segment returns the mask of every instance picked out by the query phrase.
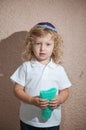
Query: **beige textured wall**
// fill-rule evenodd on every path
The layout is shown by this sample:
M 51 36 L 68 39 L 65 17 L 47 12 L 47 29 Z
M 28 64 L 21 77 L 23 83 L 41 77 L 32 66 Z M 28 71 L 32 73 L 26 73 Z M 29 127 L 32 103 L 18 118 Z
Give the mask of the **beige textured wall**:
M 86 130 L 86 100 L 85 102 L 86 96 L 86 0 L 0 0 L 0 130 L 19 130 L 19 120 L 18 115 L 19 105 L 19 101 L 14 97 L 12 89 L 12 84 L 9 79 L 9 77 L 14 71 L 21 63 L 22 62 L 20 58 L 27 30 L 28 30 L 35 24 L 41 21 L 47 21 L 51 22 L 55 25 L 59 32 L 62 36 L 64 41 L 64 55 L 63 59 L 65 68 L 73 85 L 70 90 L 70 96 L 68 100 L 62 105 L 62 117 L 61 130 Z

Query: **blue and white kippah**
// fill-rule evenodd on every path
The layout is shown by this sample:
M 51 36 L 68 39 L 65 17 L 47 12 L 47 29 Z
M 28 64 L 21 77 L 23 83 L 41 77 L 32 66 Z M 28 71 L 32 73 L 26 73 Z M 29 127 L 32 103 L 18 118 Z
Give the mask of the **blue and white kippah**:
M 55 27 L 55 26 L 48 22 L 41 22 L 37 24 L 36 25 L 36 26 L 49 29 L 55 32 L 57 32 L 56 28 Z

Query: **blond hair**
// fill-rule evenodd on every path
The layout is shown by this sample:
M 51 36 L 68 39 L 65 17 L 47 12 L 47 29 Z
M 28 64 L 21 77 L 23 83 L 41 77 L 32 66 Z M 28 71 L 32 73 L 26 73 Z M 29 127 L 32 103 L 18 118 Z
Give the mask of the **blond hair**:
M 51 57 L 55 63 L 56 63 L 60 64 L 62 60 L 62 56 L 63 52 L 62 49 L 62 45 L 63 41 L 60 35 L 56 32 L 49 29 L 35 26 L 35 27 L 32 28 L 28 33 L 26 37 L 24 49 L 24 52 L 22 54 L 22 59 L 25 61 L 30 61 L 35 58 L 33 51 L 33 45 L 35 41 L 35 37 L 47 36 L 45 35 L 50 34 L 51 34 L 52 38 L 54 41 L 54 47 L 53 52 L 51 56 Z

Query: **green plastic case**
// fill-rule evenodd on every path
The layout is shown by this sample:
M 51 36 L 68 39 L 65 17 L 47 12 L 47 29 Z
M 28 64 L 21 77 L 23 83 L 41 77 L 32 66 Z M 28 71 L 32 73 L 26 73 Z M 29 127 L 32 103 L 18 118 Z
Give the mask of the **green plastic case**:
M 50 88 L 52 89 L 40 91 L 40 98 L 45 99 L 47 99 L 49 101 L 56 97 L 56 95 L 57 89 L 55 88 Z M 48 120 L 51 116 L 53 110 L 52 110 L 50 106 L 48 106 L 44 109 L 42 109 L 42 117 L 44 120 Z

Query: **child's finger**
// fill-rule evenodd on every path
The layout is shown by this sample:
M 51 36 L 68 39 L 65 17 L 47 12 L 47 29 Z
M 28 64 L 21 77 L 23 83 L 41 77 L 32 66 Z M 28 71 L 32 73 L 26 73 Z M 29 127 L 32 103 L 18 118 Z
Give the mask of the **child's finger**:
M 40 99 L 40 107 L 43 109 L 49 105 L 48 100 L 44 99 Z

